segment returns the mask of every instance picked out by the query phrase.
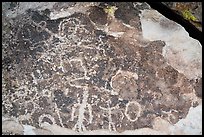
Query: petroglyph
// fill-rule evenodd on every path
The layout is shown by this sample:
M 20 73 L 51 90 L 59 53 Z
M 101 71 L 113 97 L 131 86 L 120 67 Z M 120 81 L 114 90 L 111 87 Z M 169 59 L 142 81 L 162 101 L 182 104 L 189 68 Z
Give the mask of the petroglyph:
M 165 39 L 160 40 L 153 37 L 148 39 L 147 30 L 142 28 L 151 21 L 154 23 L 160 22 L 160 26 L 167 30 L 172 28 L 171 26 L 177 27 L 166 19 L 160 20 L 159 16 L 155 14 L 153 18 L 150 13 L 139 11 L 149 7 L 141 4 L 123 3 L 104 4 L 102 3 L 97 5 L 89 5 L 84 12 L 77 11 L 64 16 L 51 18 L 39 11 L 31 11 L 25 14 L 20 15 L 15 18 L 8 34 L 11 38 L 3 37 L 3 51 L 2 66 L 3 70 L 2 95 L 2 114 L 17 118 L 19 123 L 33 126 L 37 128 L 42 128 L 47 124 L 73 130 L 80 133 L 102 129 L 121 133 L 127 130 L 158 127 L 152 125 L 154 120 L 160 118 L 167 121 L 171 124 L 175 124 L 180 120 L 186 117 L 190 108 L 191 107 L 199 104 L 202 99 L 202 80 L 200 70 L 200 60 L 198 60 L 191 65 L 180 66 L 178 62 L 181 58 L 175 60 L 175 56 L 180 58 L 180 54 L 173 52 L 180 52 L 180 49 L 176 50 L 166 43 Z M 114 12 L 111 12 L 111 18 L 106 10 L 111 10 L 111 6 L 115 6 Z M 194 67 L 197 62 L 196 74 L 188 68 Z M 180 64 L 187 64 L 187 62 L 183 62 Z M 188 60 L 193 61 L 189 56 Z M 186 55 L 182 54 L 182 59 Z

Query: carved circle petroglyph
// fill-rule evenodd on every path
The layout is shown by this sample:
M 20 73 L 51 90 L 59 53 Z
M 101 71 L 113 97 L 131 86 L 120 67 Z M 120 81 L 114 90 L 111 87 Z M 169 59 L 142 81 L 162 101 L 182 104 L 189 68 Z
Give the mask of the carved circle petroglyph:
M 137 97 L 137 91 L 138 87 L 136 81 L 138 79 L 138 75 L 135 73 L 130 72 L 128 71 L 124 71 L 118 70 L 116 74 L 116 75 L 111 78 L 111 84 L 110 84 L 114 91 L 118 92 L 120 94 L 118 95 L 122 97 L 123 98 L 127 98 L 124 96 L 132 95 L 136 97 Z
M 126 107 L 125 111 L 125 115 L 128 119 L 129 120 L 132 122 L 136 121 L 141 114 L 141 107 L 139 103 L 135 101 L 131 101 L 133 102 L 129 102 Z

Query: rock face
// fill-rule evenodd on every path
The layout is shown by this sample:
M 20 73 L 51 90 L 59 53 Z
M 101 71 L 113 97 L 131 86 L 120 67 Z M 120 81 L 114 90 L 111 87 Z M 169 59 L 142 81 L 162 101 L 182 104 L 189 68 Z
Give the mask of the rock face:
M 198 106 L 202 99 L 202 95 L 201 46 L 199 42 L 190 38 L 182 27 L 177 24 L 172 22 L 153 10 L 145 3 L 65 3 L 61 5 L 58 3 L 51 4 L 50 9 L 37 10 L 31 9 L 11 19 L 8 14 L 4 19 L 12 22 L 5 21 L 3 28 L 3 51 L 2 65 L 3 69 L 2 96 L 2 115 L 6 117 L 12 117 L 17 118 L 18 123 L 22 125 L 29 125 L 36 128 L 36 134 L 53 134 L 48 131 L 43 132 L 38 128 L 43 128 L 45 123 L 81 133 L 88 131 L 101 130 L 115 131 L 117 133 L 123 133 L 129 130 L 137 130 L 145 128 L 154 129 L 155 119 L 160 118 L 169 122 L 169 124 L 175 124 L 180 120 L 186 118 L 190 108 Z M 66 17 L 66 12 L 72 10 L 77 7 L 77 11 Z M 159 29 L 154 36 L 152 27 Z M 175 33 L 181 34 L 177 38 L 173 37 Z M 183 46 L 183 40 L 188 40 L 185 44 Z M 5 133 L 10 128 L 5 128 Z M 60 18 L 55 17 L 59 14 Z M 190 49 L 186 46 L 191 45 Z M 62 10 L 57 9 L 61 7 Z
M 202 31 L 202 2 L 161 2 L 179 14 L 185 19 L 187 20 L 197 28 L 201 31 Z

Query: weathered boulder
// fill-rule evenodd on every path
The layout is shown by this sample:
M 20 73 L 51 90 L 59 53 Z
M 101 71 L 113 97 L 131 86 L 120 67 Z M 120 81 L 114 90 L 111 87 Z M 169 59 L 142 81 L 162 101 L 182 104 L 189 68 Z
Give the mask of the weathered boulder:
M 147 134 L 185 134 L 201 134 L 202 121 L 195 121 L 201 117 L 202 95 L 202 46 L 198 41 L 190 37 L 182 26 L 166 18 L 156 11 L 150 8 L 146 3 L 130 2 L 114 3 L 116 2 L 106 3 L 89 2 L 81 3 L 19 3 L 12 5 L 12 9 L 8 8 L 8 2 L 3 10 L 2 63 L 2 116 L 13 117 L 13 125 L 18 125 L 18 134 L 103 134 L 105 130 L 107 134 Z M 15 132 L 12 127 L 10 130 L 6 121 L 3 124 L 4 133 L 9 132 Z M 180 128 L 174 128 L 187 117 L 187 125 Z M 192 117 L 191 111 L 197 111 L 196 116 Z M 162 125 L 168 127 L 167 131 L 163 131 Z M 191 132 L 188 132 L 187 128 L 191 128 Z M 195 122 L 199 124 L 192 124 Z

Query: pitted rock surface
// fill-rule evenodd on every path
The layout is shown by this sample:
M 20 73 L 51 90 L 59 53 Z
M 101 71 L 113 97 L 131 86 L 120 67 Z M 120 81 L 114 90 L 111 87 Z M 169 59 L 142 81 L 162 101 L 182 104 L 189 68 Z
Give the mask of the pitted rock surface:
M 69 16 L 52 20 L 42 12 L 29 10 L 26 14 L 20 15 L 13 19 L 13 24 L 8 32 L 3 35 L 3 54 L 2 63 L 3 67 L 2 98 L 2 105 L 3 115 L 7 115 L 18 118 L 19 123 L 31 125 L 35 127 L 40 128 L 44 122 L 51 124 L 56 124 L 62 127 L 74 130 L 79 132 L 92 130 L 103 129 L 120 132 L 148 127 L 152 128 L 153 121 L 156 117 L 160 117 L 168 121 L 173 124 L 186 117 L 189 110 L 196 102 L 187 94 L 195 94 L 202 99 L 202 92 L 198 84 L 202 84 L 202 80 L 195 82 L 187 78 L 184 74 L 180 73 L 168 63 L 162 54 L 162 50 L 166 43 L 160 40 L 154 41 L 143 39 L 139 14 L 141 9 L 145 9 L 150 7 L 128 3 L 117 3 L 110 5 L 117 7 L 113 16 L 103 10 L 107 5 L 92 6 L 84 13 L 77 12 Z

